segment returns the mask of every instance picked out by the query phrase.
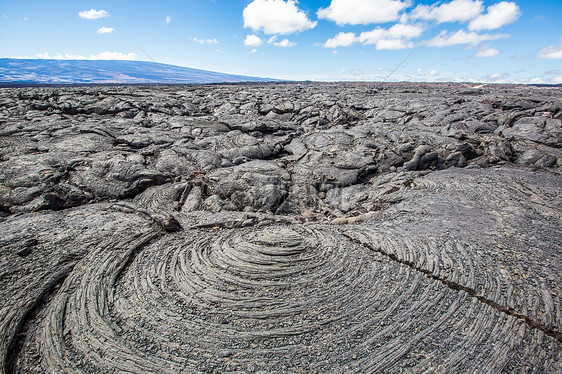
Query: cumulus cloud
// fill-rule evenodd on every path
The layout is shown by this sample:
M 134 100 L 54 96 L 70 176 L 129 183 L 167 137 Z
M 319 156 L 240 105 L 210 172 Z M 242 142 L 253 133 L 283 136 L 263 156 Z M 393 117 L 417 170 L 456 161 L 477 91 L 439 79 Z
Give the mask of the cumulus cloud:
M 364 25 L 375 23 L 384 23 L 394 21 L 399 18 L 399 12 L 410 6 L 410 1 L 386 0 L 332 0 L 330 6 L 318 10 L 317 14 L 319 18 L 330 20 L 341 26 L 346 24 L 357 25 L 361 24 Z
M 36 54 L 39 59 L 55 59 L 78 60 L 133 60 L 137 58 L 137 56 L 135 53 L 131 53 L 111 52 L 107 51 L 96 54 L 92 54 L 88 57 L 81 55 L 77 55 L 66 53 L 62 54 L 58 53 L 52 56 L 48 52 Z
M 415 19 L 421 19 L 435 21 L 439 23 L 452 22 L 466 22 L 479 16 L 484 10 L 481 0 L 454 0 L 447 3 L 428 5 L 419 5 L 411 12 L 411 17 Z
M 409 42 L 410 39 L 420 36 L 423 31 L 423 27 L 412 25 L 396 24 L 388 29 L 378 27 L 370 31 L 362 32 L 358 37 L 353 33 L 347 33 L 341 32 L 324 43 L 324 47 L 329 48 L 347 47 L 357 42 L 367 45 L 375 45 L 376 50 L 395 50 L 409 48 L 413 48 L 413 43 Z
M 430 76 L 436 76 L 438 73 L 438 71 L 436 70 L 431 70 L 429 73 Z
M 107 34 L 111 33 L 116 30 L 115 29 L 111 27 L 102 27 L 97 30 L 98 35 L 99 34 Z
M 310 20 L 304 12 L 296 6 L 296 0 L 254 0 L 243 10 L 244 27 L 256 30 L 261 30 L 266 34 L 289 34 L 314 28 L 317 23 Z
M 210 39 L 199 39 L 195 37 L 193 37 L 192 40 L 200 44 L 206 44 L 210 45 L 215 44 L 219 44 L 218 40 L 216 38 Z
M 99 10 L 89 9 L 91 10 L 82 11 L 77 14 L 82 18 L 89 19 L 91 20 L 105 18 L 109 17 L 109 13 L 107 11 L 103 10 Z
M 166 19 L 166 23 L 168 24 L 172 22 L 172 18 L 171 16 L 167 16 Z
M 470 45 L 474 46 L 479 44 L 484 41 L 495 40 L 500 39 L 507 38 L 511 35 L 505 34 L 478 34 L 474 32 L 467 32 L 463 30 L 460 30 L 454 33 L 448 33 L 447 31 L 443 31 L 436 37 L 425 42 L 424 44 L 434 47 L 443 47 L 455 45 Z
M 279 47 L 286 48 L 295 46 L 297 44 L 294 42 L 292 42 L 287 39 L 283 39 L 282 41 L 278 42 L 274 42 L 273 45 L 277 47 Z
M 377 28 L 371 31 L 361 33 L 357 39 L 364 45 L 375 45 L 376 50 L 396 50 L 409 48 L 413 48 L 413 43 L 409 42 L 410 39 L 420 36 L 423 31 L 423 27 L 412 25 L 396 24 L 388 29 Z
M 500 53 L 499 52 L 497 49 L 493 48 L 487 48 L 479 51 L 475 54 L 474 53 L 474 57 L 481 58 L 487 58 L 496 56 Z
M 351 32 L 345 33 L 346 32 L 341 32 L 335 36 L 324 43 L 324 47 L 329 48 L 347 47 L 351 45 L 357 41 L 357 38 L 355 34 Z
M 43 53 L 38 53 L 37 56 L 40 59 L 55 59 L 60 60 L 64 59 L 73 60 L 84 60 L 88 59 L 87 57 L 80 55 L 75 55 L 67 53 L 62 54 L 58 53 L 52 56 L 47 52 Z
M 379 41 L 385 39 L 396 39 L 405 38 L 410 39 L 419 36 L 423 31 L 422 27 L 408 25 L 397 24 L 388 29 L 377 28 L 371 31 L 363 32 L 360 34 L 358 39 L 362 43 L 367 45 L 371 44 L 375 44 Z
M 244 41 L 244 45 L 246 46 L 257 47 L 261 46 L 263 44 L 263 40 L 262 39 L 255 35 L 248 35 Z
M 378 50 L 400 50 L 402 49 L 413 48 L 413 43 L 409 42 L 405 42 L 404 40 L 398 39 L 384 39 L 376 42 L 375 48 Z
M 562 59 L 562 44 L 558 46 L 551 46 L 543 48 L 537 52 L 537 56 L 538 58 L 547 59 Z
M 562 76 L 556 76 L 558 77 L 553 77 L 550 82 L 554 84 L 562 84 Z
M 503 81 L 506 79 L 507 75 L 508 74 L 498 73 L 497 72 L 495 73 L 485 76 L 483 80 L 489 82 L 496 82 Z
M 137 55 L 134 53 L 127 53 L 127 54 L 119 52 L 102 52 L 96 55 L 90 55 L 90 59 L 97 60 L 133 60 L 137 58 Z
M 487 8 L 487 13 L 479 16 L 471 21 L 468 26 L 469 30 L 475 31 L 496 29 L 508 24 L 515 22 L 519 17 L 521 13 L 516 3 L 503 1 Z
M 400 38 L 401 37 L 410 38 L 414 38 L 420 36 L 424 30 L 420 26 L 400 24 L 396 24 L 388 30 L 388 34 L 392 37 Z

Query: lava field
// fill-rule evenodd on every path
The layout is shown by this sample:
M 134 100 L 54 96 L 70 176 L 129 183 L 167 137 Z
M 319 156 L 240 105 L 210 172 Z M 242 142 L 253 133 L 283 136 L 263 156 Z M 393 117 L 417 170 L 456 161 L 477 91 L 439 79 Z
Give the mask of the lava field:
M 562 88 L 533 86 L 406 83 L 266 83 L 188 86 L 89 86 L 0 88 L 0 373 L 554 373 L 562 370 Z

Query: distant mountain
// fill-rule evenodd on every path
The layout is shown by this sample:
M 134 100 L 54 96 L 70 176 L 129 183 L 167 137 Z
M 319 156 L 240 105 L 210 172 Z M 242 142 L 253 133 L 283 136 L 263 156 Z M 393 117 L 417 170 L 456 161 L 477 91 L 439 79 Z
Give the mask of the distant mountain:
M 63 60 L 41 59 L 22 59 L 0 58 L 0 83 L 19 84 L 101 84 L 116 83 L 121 84 L 154 83 L 173 84 L 177 83 L 188 84 L 234 82 L 253 82 L 276 81 L 271 79 L 228 74 L 164 64 L 142 61 L 100 60 Z

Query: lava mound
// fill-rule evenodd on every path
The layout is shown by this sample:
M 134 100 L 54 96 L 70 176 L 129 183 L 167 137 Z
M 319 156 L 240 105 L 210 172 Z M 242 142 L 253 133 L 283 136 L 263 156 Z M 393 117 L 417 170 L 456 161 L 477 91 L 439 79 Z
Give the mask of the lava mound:
M 50 304 L 39 328 L 40 353 L 48 370 L 52 372 L 131 372 L 135 373 L 222 372 L 285 372 L 304 367 L 313 372 L 389 372 L 399 360 L 414 368 L 432 371 L 445 366 L 448 370 L 493 372 L 501 368 L 517 354 L 522 361 L 533 362 L 533 350 L 544 351 L 542 331 L 527 327 L 519 319 L 452 286 L 394 258 L 391 250 L 413 245 L 408 239 L 379 233 L 373 248 L 362 244 L 369 232 L 359 236 L 323 224 L 302 227 L 274 226 L 259 230 L 239 230 L 180 232 L 150 243 L 139 252 L 134 246 L 126 249 L 115 248 L 89 254 L 66 281 Z
M 364 370 L 372 363 L 372 355 L 364 355 L 362 347 L 374 340 L 384 341 L 389 332 L 379 326 L 388 314 L 404 307 L 400 301 L 409 294 L 391 286 L 411 278 L 398 269 L 388 269 L 378 254 L 363 250 L 339 233 L 324 227 L 273 227 L 255 231 L 195 232 L 188 236 L 183 233 L 169 236 L 148 246 L 132 260 L 132 251 L 127 254 L 116 251 L 87 257 L 88 270 L 73 282 L 66 282 L 63 297 L 51 303 L 46 321 L 62 321 L 68 332 L 60 336 L 49 324 L 43 326 L 44 356 L 49 357 L 50 369 L 56 372 L 71 368 L 91 368 L 132 372 L 170 372 L 220 370 L 282 370 L 301 365 L 321 370 L 333 368 Z M 92 346 L 103 348 L 103 355 L 92 355 Z M 353 356 L 356 364 L 348 366 Z

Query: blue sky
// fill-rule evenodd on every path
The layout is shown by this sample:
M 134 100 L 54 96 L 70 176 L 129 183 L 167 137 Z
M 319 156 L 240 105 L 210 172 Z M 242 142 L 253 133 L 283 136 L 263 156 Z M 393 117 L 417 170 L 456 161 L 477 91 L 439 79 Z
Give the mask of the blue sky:
M 505 1 L 451 0 L 442 2 L 390 0 L 166 0 L 157 1 L 137 0 L 102 1 L 61 0 L 1 0 L 0 5 L 0 57 L 152 60 L 164 63 L 229 73 L 295 80 L 424 81 L 464 81 L 542 83 L 562 83 L 562 1 Z

